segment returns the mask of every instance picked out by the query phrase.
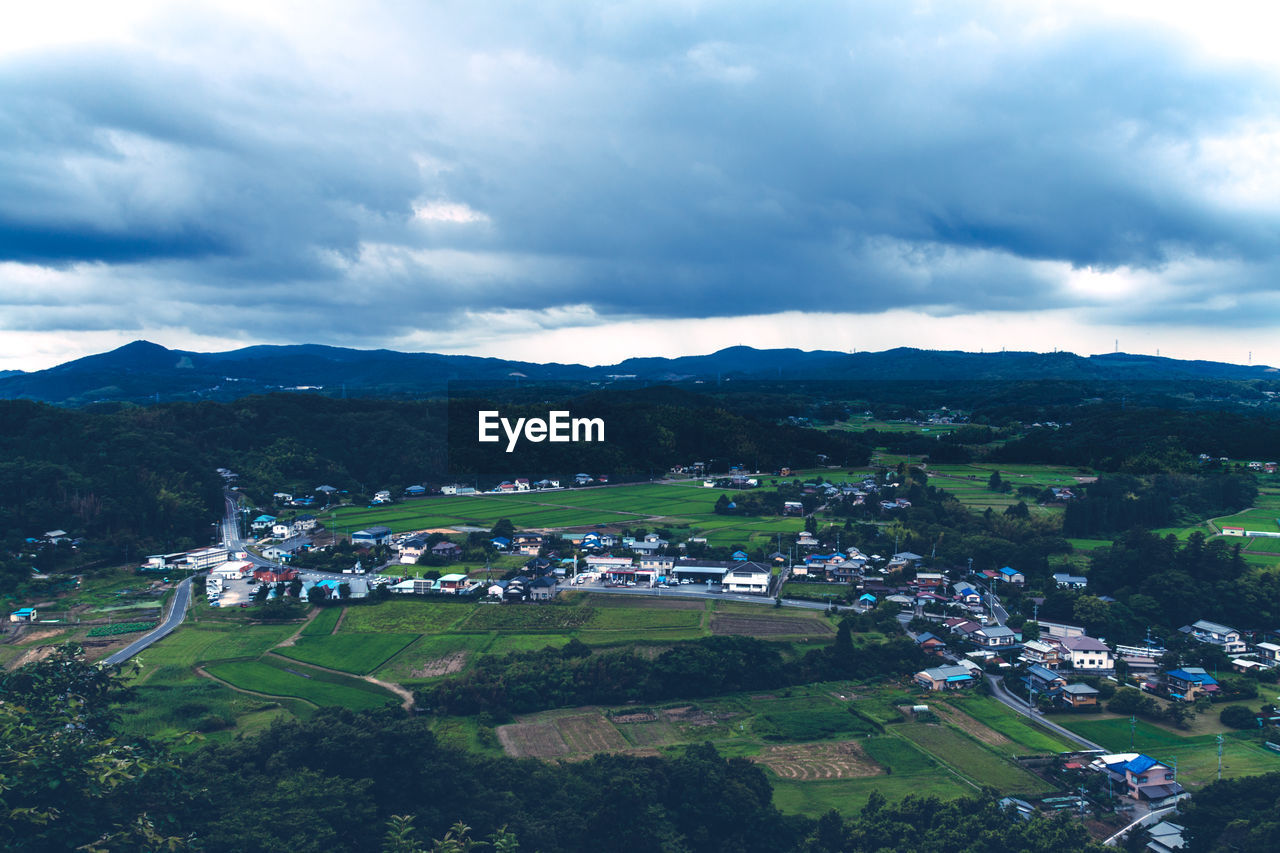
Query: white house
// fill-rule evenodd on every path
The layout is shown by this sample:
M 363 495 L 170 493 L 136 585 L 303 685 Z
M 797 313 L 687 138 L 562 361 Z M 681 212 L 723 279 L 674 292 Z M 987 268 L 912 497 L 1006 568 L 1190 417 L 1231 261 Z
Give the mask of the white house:
M 1093 670 L 1108 671 L 1114 669 L 1114 657 L 1110 649 L 1098 639 L 1087 636 L 1064 637 L 1056 642 L 1063 650 L 1063 659 L 1069 662 L 1075 670 Z
M 750 562 L 742 562 L 737 564 L 725 574 L 722 582 L 725 591 L 730 592 L 766 595 L 769 591 L 772 573 L 768 567 Z

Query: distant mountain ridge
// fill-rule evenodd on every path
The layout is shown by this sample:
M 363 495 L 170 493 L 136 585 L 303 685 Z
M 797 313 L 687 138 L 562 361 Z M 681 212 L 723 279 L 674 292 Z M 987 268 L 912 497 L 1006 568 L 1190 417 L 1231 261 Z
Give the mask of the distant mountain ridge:
M 216 354 L 174 350 L 146 341 L 136 341 L 118 349 L 78 359 L 41 371 L 0 375 L 0 399 L 24 398 L 72 406 L 95 402 L 191 399 L 232 399 L 254 393 L 293 389 L 340 391 L 358 396 L 439 394 L 451 382 L 607 382 L 633 378 L 643 382 L 707 381 L 740 379 L 873 380 L 1074 380 L 1079 381 L 1136 380 L 1280 380 L 1276 368 L 1118 353 L 1082 357 L 1071 353 L 937 351 L 907 348 L 855 353 L 733 347 L 702 356 L 630 358 L 614 365 L 593 367 L 576 364 L 536 363 L 469 356 L 351 349 L 318 345 L 260 345 Z

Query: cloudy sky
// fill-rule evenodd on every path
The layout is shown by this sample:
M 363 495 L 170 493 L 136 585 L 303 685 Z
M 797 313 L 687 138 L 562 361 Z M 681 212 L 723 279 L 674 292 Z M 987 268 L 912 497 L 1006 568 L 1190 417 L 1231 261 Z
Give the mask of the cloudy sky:
M 1280 365 L 1280 74 L 1272 4 L 1059 2 L 943 3 L 563 2 L 68 2 L 47 1 L 6 10 L 0 32 L 0 368 L 36 369 L 140 338 L 194 351 L 300 341 L 604 364 L 632 355 L 685 355 L 737 344 L 856 350 L 908 345 L 935 348 L 1125 351 Z

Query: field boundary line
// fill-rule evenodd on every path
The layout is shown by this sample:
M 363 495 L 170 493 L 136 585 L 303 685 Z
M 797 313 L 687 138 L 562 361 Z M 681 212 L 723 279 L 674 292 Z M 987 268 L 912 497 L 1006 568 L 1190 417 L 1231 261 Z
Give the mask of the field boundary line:
M 223 679 L 216 676 L 209 672 L 201 665 L 196 665 L 195 672 L 199 675 L 235 691 L 244 694 L 258 697 L 278 700 L 285 699 L 300 702 L 318 709 L 320 706 L 313 702 L 301 697 L 272 694 L 240 688 Z M 251 658 L 247 660 L 255 660 Z
M 401 685 L 375 678 L 371 675 L 360 675 L 304 661 L 300 661 L 277 654 L 273 651 L 269 651 L 265 654 L 293 664 L 299 664 L 319 670 L 357 680 L 361 680 L 387 690 L 402 699 L 402 708 L 407 712 L 412 712 L 415 706 L 415 700 L 412 692 Z
M 312 610 L 299 626 L 295 632 L 287 638 L 271 648 L 281 648 L 294 646 L 304 630 L 321 612 L 319 608 L 312 608 Z

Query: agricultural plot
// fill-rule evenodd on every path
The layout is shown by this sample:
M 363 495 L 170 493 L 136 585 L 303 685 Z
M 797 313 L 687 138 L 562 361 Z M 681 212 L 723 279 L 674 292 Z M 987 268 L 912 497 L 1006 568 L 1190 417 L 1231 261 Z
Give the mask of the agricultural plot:
M 598 714 L 593 713 L 556 718 L 555 725 L 571 754 L 589 755 L 604 752 L 615 752 L 628 748 L 628 743 L 618 730 L 607 720 Z
M 823 781 L 817 780 L 794 781 L 780 778 L 773 779 L 774 804 L 781 812 L 807 815 L 815 818 L 833 809 L 845 814 L 853 814 L 865 806 L 874 791 L 890 801 L 898 801 L 908 796 L 935 797 L 942 799 L 953 799 L 975 793 L 971 786 L 958 780 L 950 774 L 938 773 L 927 773 L 916 775 L 899 775 L 896 770 L 893 775 Z
M 141 678 L 145 679 L 150 668 L 171 665 L 177 665 L 189 668 L 203 662 L 246 657 L 257 657 L 285 639 L 296 630 L 296 625 L 245 625 L 229 626 L 215 625 L 185 626 L 151 646 L 139 656 L 142 666 Z
M 387 526 L 398 532 L 436 528 L 449 529 L 463 526 L 489 528 L 503 517 L 523 528 L 577 528 L 611 525 L 615 527 L 659 524 L 703 531 L 711 544 L 750 544 L 781 534 L 798 532 L 803 526 L 802 519 L 774 517 L 765 518 L 724 516 L 713 513 L 714 504 L 722 490 L 706 489 L 687 484 L 658 484 L 654 483 L 591 489 L 506 495 L 433 498 L 406 504 L 375 508 L 343 508 L 335 511 L 331 525 L 343 532 L 378 524 Z
M 366 634 L 342 634 L 330 636 L 300 636 L 294 645 L 276 649 L 275 653 L 292 659 L 359 675 L 371 673 L 419 637 L 415 634 L 370 633 Z
M 227 661 L 211 664 L 206 668 L 212 675 L 240 689 L 262 694 L 299 698 L 320 707 L 335 705 L 359 710 L 376 708 L 399 701 L 392 693 L 367 682 L 288 661 L 276 661 L 268 657 L 260 660 L 244 661 Z
M 911 774 L 938 771 L 938 763 L 905 739 L 890 736 L 869 738 L 861 742 L 866 753 L 877 763 L 893 774 Z
M 148 631 L 156 627 L 158 623 L 151 620 L 151 622 L 117 623 L 106 625 L 95 626 L 86 633 L 86 637 L 100 637 L 111 636 Z
M 1053 753 L 1074 750 L 1075 745 L 1035 725 L 1024 717 L 1014 713 L 1006 706 L 991 698 L 980 696 L 963 696 L 952 700 L 956 707 L 965 714 L 1007 739 L 1016 754 Z
M 1011 763 L 975 740 L 951 727 L 936 724 L 916 723 L 905 723 L 894 730 L 931 755 L 941 763 L 977 785 L 989 785 L 1007 793 L 1032 795 L 1046 792 L 1053 789 L 1048 783 Z
M 343 607 L 326 607 L 314 616 L 301 631 L 302 636 L 325 636 L 333 633 L 343 612 Z
M 592 631 L 631 631 L 661 628 L 675 628 L 696 629 L 700 628 L 705 610 L 700 606 L 665 609 L 653 608 L 639 608 L 595 607 L 589 608 L 590 616 L 584 624 L 586 628 Z M 679 604 L 689 604 L 700 605 L 702 602 L 688 602 L 680 601 Z
M 1230 516 L 1217 518 L 1212 522 L 1220 528 L 1233 526 L 1253 530 L 1268 532 L 1280 532 L 1280 509 L 1273 506 L 1252 508 Z
M 830 635 L 833 630 L 830 624 L 814 619 L 736 615 L 716 613 L 711 618 L 711 632 L 717 635 L 741 635 L 772 638 L 799 636 L 805 637 Z
M 584 626 L 592 619 L 593 607 L 553 605 L 543 606 L 511 606 L 495 605 L 474 607 L 470 616 L 458 626 L 458 630 L 467 632 L 504 631 L 523 633 L 538 631 L 570 631 Z
M 1269 538 L 1255 537 L 1248 541 L 1244 549 L 1250 551 L 1263 552 L 1267 554 L 1280 554 L 1280 538 Z
M 883 772 L 880 766 L 868 757 L 858 742 L 851 741 L 844 742 L 797 744 L 767 747 L 753 760 L 767 767 L 780 778 L 799 781 L 824 780 L 876 776 Z
M 497 735 L 507 755 L 518 758 L 554 758 L 568 754 L 569 750 L 555 725 L 551 722 L 540 724 L 512 724 L 496 728 Z
M 845 709 L 833 707 L 787 712 L 766 712 L 756 717 L 753 723 L 753 730 L 769 741 L 805 741 L 825 739 L 840 735 L 859 734 L 869 734 L 874 731 L 871 724 Z
M 485 652 L 494 640 L 491 635 L 448 635 L 436 636 L 428 635 L 419 637 L 383 665 L 376 673 L 379 678 L 395 682 L 408 682 L 454 674 L 463 670 L 477 654 Z
M 350 606 L 338 630 L 339 635 L 347 633 L 377 633 L 384 632 L 409 634 L 444 633 L 474 613 L 475 605 L 468 602 L 450 602 L 437 599 L 403 598 L 394 598 L 371 606 Z

